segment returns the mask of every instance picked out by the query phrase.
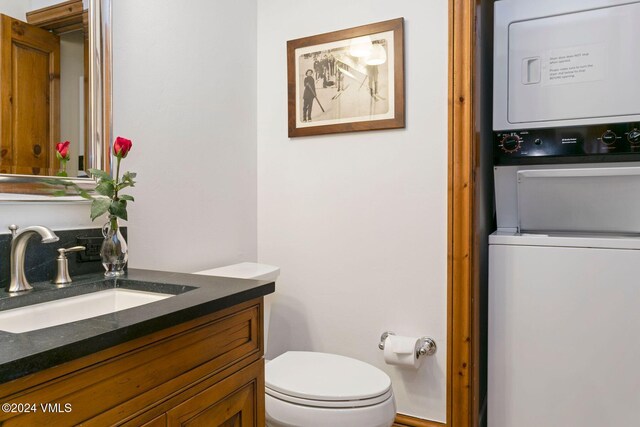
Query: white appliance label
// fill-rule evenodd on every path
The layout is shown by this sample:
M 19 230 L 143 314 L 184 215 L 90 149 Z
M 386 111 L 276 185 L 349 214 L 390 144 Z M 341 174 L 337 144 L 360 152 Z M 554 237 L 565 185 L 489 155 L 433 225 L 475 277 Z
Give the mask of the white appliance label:
M 594 44 L 547 51 L 546 56 L 546 63 L 543 67 L 543 85 L 552 85 L 571 84 L 602 80 L 605 78 L 606 61 L 605 44 Z

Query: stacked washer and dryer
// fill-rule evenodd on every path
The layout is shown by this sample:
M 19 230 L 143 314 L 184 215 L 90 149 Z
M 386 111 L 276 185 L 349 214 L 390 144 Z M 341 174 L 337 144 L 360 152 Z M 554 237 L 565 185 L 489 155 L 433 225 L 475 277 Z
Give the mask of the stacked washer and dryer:
M 493 143 L 497 230 L 489 239 L 488 388 L 488 426 L 493 427 L 565 426 L 572 427 L 640 425 L 640 369 L 637 362 L 640 352 L 640 112 L 640 56 L 637 51 L 640 35 L 640 1 L 622 0 L 503 0 L 495 2 Z

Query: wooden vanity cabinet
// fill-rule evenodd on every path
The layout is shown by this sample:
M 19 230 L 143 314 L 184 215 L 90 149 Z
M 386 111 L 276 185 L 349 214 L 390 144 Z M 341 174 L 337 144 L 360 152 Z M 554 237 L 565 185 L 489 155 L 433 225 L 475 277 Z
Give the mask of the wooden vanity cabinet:
M 164 426 L 264 426 L 264 369 L 263 348 L 263 299 L 259 298 L 151 334 L 73 361 L 0 385 L 0 403 L 36 403 L 38 411 L 28 413 L 0 413 L 0 424 L 4 426 L 65 425 L 108 426 L 112 425 L 157 427 Z M 60 413 L 44 412 L 39 404 L 59 403 Z

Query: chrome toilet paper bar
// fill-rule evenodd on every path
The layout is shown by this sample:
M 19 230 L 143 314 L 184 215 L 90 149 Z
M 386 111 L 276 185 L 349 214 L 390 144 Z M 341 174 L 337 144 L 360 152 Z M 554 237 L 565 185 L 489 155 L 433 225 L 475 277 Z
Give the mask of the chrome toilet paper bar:
M 436 353 L 437 347 L 435 340 L 429 337 L 421 337 L 416 340 L 415 352 L 417 359 L 421 356 L 430 356 Z M 379 350 L 384 350 L 385 346 L 385 342 L 390 335 L 397 335 L 391 331 L 385 331 L 381 336 L 378 346 Z

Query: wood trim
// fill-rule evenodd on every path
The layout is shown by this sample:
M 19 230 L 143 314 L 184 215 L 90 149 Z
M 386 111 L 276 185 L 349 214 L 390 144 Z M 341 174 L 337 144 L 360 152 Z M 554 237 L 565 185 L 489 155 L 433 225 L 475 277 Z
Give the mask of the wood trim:
M 112 0 L 99 0 L 101 11 L 101 27 L 100 34 L 101 54 L 101 68 L 102 99 L 100 127 L 102 141 L 101 145 L 103 152 L 101 156 L 103 160 L 101 168 L 107 172 L 111 172 L 112 161 L 111 150 L 111 145 L 114 140 L 113 135 L 113 81 L 112 83 L 113 69 L 112 36 Z
M 473 225 L 474 187 L 473 172 L 474 144 L 473 83 L 475 14 L 475 3 L 467 0 L 449 0 L 449 157 L 448 244 L 448 323 L 447 400 L 447 425 L 451 427 L 470 427 L 473 419 L 472 414 L 477 405 L 473 403 L 474 373 L 477 368 L 478 355 L 473 352 L 472 344 L 476 338 L 472 333 L 473 320 L 475 315 L 472 304 L 474 244 Z
M 83 4 L 82 0 L 71 0 L 29 12 L 26 15 L 28 23 L 50 31 L 56 34 L 62 34 L 68 32 L 79 30 L 83 30 Z
M 401 414 L 397 414 L 393 427 L 444 427 L 447 425 L 442 423 L 416 418 L 406 415 Z

